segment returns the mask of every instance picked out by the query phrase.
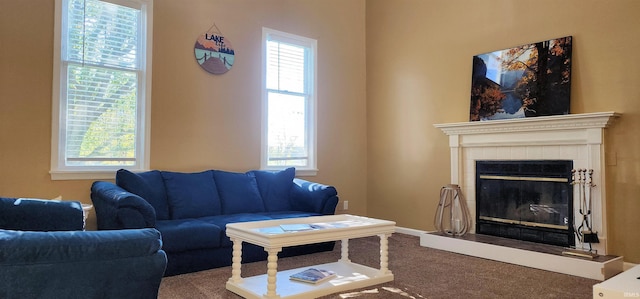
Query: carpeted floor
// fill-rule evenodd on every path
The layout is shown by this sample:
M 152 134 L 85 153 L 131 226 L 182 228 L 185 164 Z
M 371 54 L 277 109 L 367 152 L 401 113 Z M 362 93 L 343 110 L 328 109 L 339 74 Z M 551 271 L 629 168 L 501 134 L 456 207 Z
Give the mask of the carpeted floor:
M 389 267 L 395 277 L 394 281 L 357 290 L 329 295 L 321 298 L 360 298 L 364 299 L 377 298 L 549 298 L 592 298 L 592 286 L 599 281 L 462 255 L 419 246 L 419 237 L 395 233 L 389 239 Z M 237 299 L 242 298 L 226 290 L 225 283 L 231 275 L 231 268 L 227 267 L 164 278 L 161 284 L 158 299 L 188 298 L 192 299 L 205 298 Z M 349 241 L 350 259 L 354 262 L 374 267 L 379 267 L 379 237 L 369 237 Z M 340 258 L 340 242 L 336 242 L 334 251 L 279 259 L 278 268 L 282 270 L 335 261 Z M 242 265 L 242 276 L 246 277 L 266 273 L 266 261 Z

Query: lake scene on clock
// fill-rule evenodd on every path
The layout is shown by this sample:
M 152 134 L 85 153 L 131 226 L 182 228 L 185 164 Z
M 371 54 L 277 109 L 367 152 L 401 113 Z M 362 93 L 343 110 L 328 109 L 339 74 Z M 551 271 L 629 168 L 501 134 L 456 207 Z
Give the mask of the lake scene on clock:
M 209 31 L 199 36 L 194 45 L 194 52 L 196 60 L 201 67 L 208 72 L 214 74 L 223 74 L 230 70 L 234 62 L 235 52 L 228 40 L 224 37 L 214 25 Z M 215 31 L 211 30 L 215 27 Z
M 572 37 L 568 36 L 486 53 L 473 56 L 472 79 L 470 109 L 470 121 L 479 121 L 569 114 L 570 101 Z

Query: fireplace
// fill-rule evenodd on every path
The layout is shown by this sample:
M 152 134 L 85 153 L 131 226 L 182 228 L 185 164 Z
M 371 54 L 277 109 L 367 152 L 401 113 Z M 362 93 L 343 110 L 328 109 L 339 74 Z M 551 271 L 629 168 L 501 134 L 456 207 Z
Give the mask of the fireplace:
M 600 242 L 592 244 L 599 254 L 607 255 L 606 199 L 605 158 L 604 136 L 605 130 L 620 114 L 613 112 L 560 115 L 502 120 L 440 124 L 434 125 L 448 135 L 451 157 L 451 183 L 460 185 L 473 219 L 472 232 L 477 231 L 476 174 L 476 161 L 489 160 L 521 161 L 526 160 L 565 160 L 572 161 L 574 169 L 594 169 L 593 181 L 596 186 L 592 190 L 592 224 L 594 231 L 597 231 Z M 581 217 L 577 205 L 573 205 L 573 217 Z
M 433 125 L 442 130 L 448 137 L 451 159 L 451 177 L 447 183 L 460 185 L 471 214 L 473 234 L 468 234 L 463 238 L 496 238 L 477 233 L 478 220 L 476 194 L 476 169 L 478 161 L 494 161 L 498 160 L 519 162 L 526 161 L 571 161 L 572 166 L 564 166 L 569 169 L 593 169 L 593 182 L 595 186 L 590 191 L 592 202 L 592 227 L 597 233 L 600 242 L 592 244 L 594 249 L 603 257 L 608 255 L 607 244 L 608 231 L 607 226 L 606 170 L 605 163 L 615 166 L 615 152 L 609 156 L 605 152 L 605 129 L 621 115 L 612 111 L 592 113 L 546 116 L 516 119 L 438 124 Z M 605 261 L 592 261 L 520 248 L 513 244 L 502 246 L 428 233 L 423 233 L 420 242 L 422 246 L 506 262 L 541 269 L 600 280 L 606 279 L 622 271 L 622 257 L 614 257 Z M 555 246 L 505 238 L 497 238 L 512 243 L 521 243 L 534 244 L 538 247 L 559 249 L 560 254 L 564 246 Z M 578 203 L 568 209 L 576 220 L 581 218 Z M 546 207 L 533 204 L 531 208 L 542 209 Z M 575 194 L 571 200 L 576 201 L 579 197 Z M 576 247 L 580 244 L 574 239 Z
M 560 246 L 566 247 L 575 245 L 575 240 L 573 236 L 573 195 L 571 183 L 571 170 L 574 162 L 570 160 L 476 160 L 476 233 Z

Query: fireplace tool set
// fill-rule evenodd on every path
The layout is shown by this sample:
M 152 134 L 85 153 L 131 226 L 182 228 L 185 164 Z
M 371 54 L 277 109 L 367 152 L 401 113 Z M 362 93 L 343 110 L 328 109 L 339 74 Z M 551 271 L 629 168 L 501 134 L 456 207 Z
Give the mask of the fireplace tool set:
M 467 233 L 471 229 L 472 221 L 470 213 L 459 186 L 454 184 L 449 184 L 449 185 L 442 187 L 440 193 L 440 199 L 434 220 L 434 225 L 438 231 L 444 234 L 454 236 L 461 236 Z
M 576 227 L 574 222 L 574 230 L 578 240 L 581 244 L 580 248 L 571 249 L 563 252 L 563 254 L 572 255 L 583 257 L 593 258 L 598 256 L 597 251 L 592 249 L 592 243 L 599 243 L 597 232 L 594 232 L 592 226 L 592 216 L 591 212 L 592 208 L 592 201 L 591 194 L 592 188 L 596 186 L 593 182 L 593 170 L 581 169 L 572 169 L 572 180 L 571 184 L 577 189 L 579 200 L 579 212 L 582 217 L 579 227 Z M 588 244 L 589 249 L 588 250 L 584 248 L 584 244 Z

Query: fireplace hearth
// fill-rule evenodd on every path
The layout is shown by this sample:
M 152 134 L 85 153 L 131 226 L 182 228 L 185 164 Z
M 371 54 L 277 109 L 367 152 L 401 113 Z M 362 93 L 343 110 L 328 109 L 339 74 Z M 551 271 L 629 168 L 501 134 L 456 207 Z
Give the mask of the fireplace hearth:
M 477 160 L 476 165 L 476 233 L 567 247 L 574 246 L 575 241 L 573 234 L 573 194 L 570 181 L 573 162 L 568 160 Z

